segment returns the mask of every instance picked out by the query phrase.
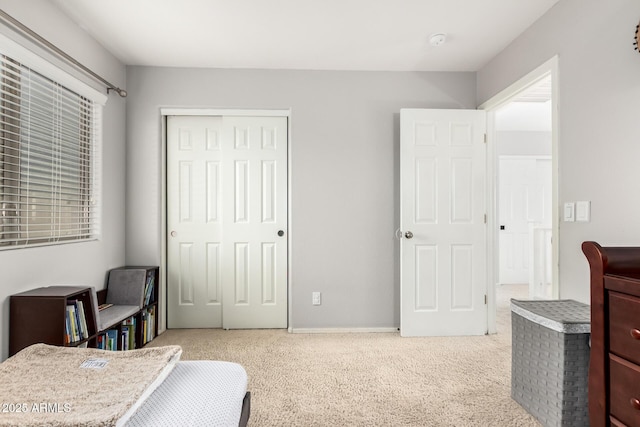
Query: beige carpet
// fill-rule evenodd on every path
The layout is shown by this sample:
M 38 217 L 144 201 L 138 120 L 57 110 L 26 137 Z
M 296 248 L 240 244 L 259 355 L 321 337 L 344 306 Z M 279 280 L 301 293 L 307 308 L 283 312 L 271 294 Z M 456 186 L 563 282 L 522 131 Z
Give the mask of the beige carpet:
M 498 295 L 498 334 L 489 336 L 445 338 L 402 338 L 396 333 L 290 334 L 283 330 L 169 330 L 151 342 L 154 346 L 175 344 L 183 347 L 182 360 L 208 359 L 232 361 L 244 365 L 249 377 L 249 388 L 252 393 L 252 411 L 249 425 L 253 427 L 278 426 L 539 426 L 535 419 L 510 398 L 511 339 L 509 297 L 526 298 L 526 289 L 521 286 L 502 286 Z

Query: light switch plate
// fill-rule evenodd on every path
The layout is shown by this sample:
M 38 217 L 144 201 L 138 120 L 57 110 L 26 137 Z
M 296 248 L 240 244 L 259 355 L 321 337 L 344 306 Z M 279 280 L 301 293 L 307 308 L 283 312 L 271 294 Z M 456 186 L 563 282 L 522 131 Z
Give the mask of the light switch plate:
M 590 201 L 577 201 L 576 204 L 576 208 L 575 217 L 576 221 L 586 222 L 590 222 Z
M 564 204 L 563 219 L 566 222 L 574 222 L 575 220 L 575 203 L 573 202 L 567 202 Z

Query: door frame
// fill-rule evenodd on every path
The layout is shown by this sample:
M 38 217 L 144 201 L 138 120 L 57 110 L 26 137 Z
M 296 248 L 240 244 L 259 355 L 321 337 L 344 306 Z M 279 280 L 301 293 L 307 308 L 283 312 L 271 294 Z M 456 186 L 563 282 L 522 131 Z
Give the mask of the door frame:
M 548 76 L 551 76 L 552 88 L 552 229 L 552 295 L 554 299 L 559 298 L 559 244 L 560 238 L 559 229 L 558 154 L 558 126 L 559 122 L 558 109 L 559 92 L 558 87 L 559 77 L 558 56 L 556 55 L 509 86 L 482 104 L 477 109 L 487 110 L 487 143 L 488 147 L 487 166 L 489 180 L 488 193 L 488 224 L 490 232 L 488 238 L 488 319 L 489 333 L 496 333 L 496 286 L 498 275 L 499 262 L 498 255 L 498 229 L 497 188 L 498 182 L 497 171 L 498 156 L 496 144 L 495 125 L 495 114 L 498 109 L 510 102 L 518 94 Z
M 160 233 L 161 237 L 160 294 L 160 315 L 158 319 L 158 333 L 165 332 L 167 323 L 167 302 L 166 298 L 168 294 L 167 271 L 167 190 L 167 116 L 240 116 L 249 117 L 253 116 L 270 117 L 287 117 L 287 231 L 286 235 L 287 243 L 287 328 L 290 333 L 292 328 L 292 294 L 291 290 L 292 278 L 292 253 L 291 249 L 292 239 L 291 164 L 291 109 L 236 109 L 218 108 L 160 107 L 161 129 L 161 228 Z

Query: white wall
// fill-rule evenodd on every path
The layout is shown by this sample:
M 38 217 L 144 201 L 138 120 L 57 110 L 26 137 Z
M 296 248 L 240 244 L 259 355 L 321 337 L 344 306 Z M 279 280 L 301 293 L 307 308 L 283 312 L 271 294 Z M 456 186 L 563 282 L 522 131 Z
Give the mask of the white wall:
M 560 297 L 589 302 L 589 274 L 588 265 L 581 251 L 581 242 L 592 239 L 604 245 L 640 245 L 640 169 L 638 165 L 640 157 L 640 54 L 632 49 L 633 38 L 640 15 L 640 3 L 636 0 L 562 0 L 477 74 L 478 103 L 481 104 L 556 54 L 559 58 L 558 110 L 559 118 L 559 189 L 560 205 L 566 201 L 590 200 L 592 209 L 590 223 L 560 223 Z
M 399 111 L 401 107 L 448 108 L 475 108 L 475 73 L 431 73 L 192 69 L 129 67 L 127 71 L 128 100 L 127 109 L 128 170 L 127 221 L 127 261 L 131 263 L 158 264 L 161 258 L 161 107 L 203 107 L 269 109 L 291 109 L 292 130 L 291 153 L 292 247 L 292 272 L 290 282 L 293 299 L 293 317 L 289 324 L 295 328 L 366 327 L 399 327 L 398 247 L 393 232 L 399 224 L 398 198 L 399 176 Z M 322 306 L 311 306 L 311 291 L 322 291 Z
M 495 139 L 497 148 L 496 152 L 498 156 L 503 155 L 526 156 L 551 156 L 552 152 L 551 148 L 552 142 L 552 137 L 551 132 L 521 131 L 495 131 Z
M 552 132 L 552 101 L 540 102 L 529 102 L 513 101 L 497 109 L 495 116 L 495 131 L 523 131 Z
M 93 285 L 100 289 L 104 287 L 105 274 L 107 270 L 124 264 L 125 234 L 124 216 L 125 172 L 125 101 L 112 93 L 104 109 L 102 200 L 103 235 L 100 241 L 28 249 L 6 250 L 0 251 L 0 269 L 1 273 L 0 296 L 0 361 L 8 356 L 9 298 L 11 294 L 38 287 L 57 284 L 74 284 Z M 124 85 L 126 68 L 73 23 L 47 0 L 0 0 L 0 8 L 58 46 L 72 56 L 115 84 Z M 15 37 L 14 33 L 0 27 L 2 33 Z M 93 81 L 86 82 L 96 86 Z

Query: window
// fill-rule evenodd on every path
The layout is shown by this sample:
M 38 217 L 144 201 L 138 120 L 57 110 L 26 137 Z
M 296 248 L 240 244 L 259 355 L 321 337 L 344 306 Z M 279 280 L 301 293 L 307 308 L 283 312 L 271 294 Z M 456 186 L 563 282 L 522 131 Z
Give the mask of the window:
M 0 249 L 88 240 L 97 238 L 99 231 L 99 215 L 97 191 L 99 140 L 97 132 L 101 111 L 94 102 L 9 56 L 0 54 Z

